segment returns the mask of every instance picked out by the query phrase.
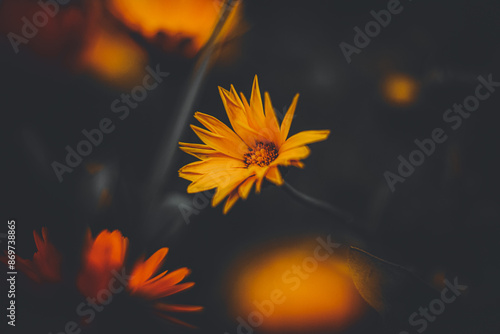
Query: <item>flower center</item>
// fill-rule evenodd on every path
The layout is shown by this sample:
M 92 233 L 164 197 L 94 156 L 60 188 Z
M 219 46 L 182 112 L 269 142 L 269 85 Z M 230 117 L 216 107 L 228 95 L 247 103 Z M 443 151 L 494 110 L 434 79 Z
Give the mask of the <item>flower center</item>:
M 278 151 L 274 143 L 268 143 L 258 142 L 254 148 L 249 148 L 249 152 L 244 154 L 244 161 L 247 167 L 251 165 L 257 165 L 261 167 L 267 166 L 276 159 L 278 155 Z

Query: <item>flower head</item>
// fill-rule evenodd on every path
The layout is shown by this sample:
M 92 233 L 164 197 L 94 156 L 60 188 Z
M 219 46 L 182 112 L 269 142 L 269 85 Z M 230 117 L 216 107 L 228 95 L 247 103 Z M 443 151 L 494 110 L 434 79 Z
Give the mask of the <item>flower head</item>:
M 170 321 L 189 326 L 191 326 L 168 315 L 167 312 L 187 312 L 200 311 L 203 307 L 195 306 L 167 304 L 157 301 L 192 287 L 194 283 L 190 282 L 178 284 L 191 272 L 186 268 L 181 268 L 170 273 L 166 271 L 154 276 L 163 264 L 169 248 L 161 248 L 145 261 L 143 257 L 138 260 L 133 268 L 126 286 L 127 291 L 132 295 L 140 297 L 147 301 L 150 301 L 157 315 Z M 120 231 L 116 230 L 112 232 L 104 230 L 93 240 L 89 230 L 86 241 L 86 245 L 84 249 L 82 269 L 77 280 L 77 286 L 81 293 L 88 297 L 96 297 L 100 291 L 109 287 L 115 272 L 123 271 L 128 245 L 128 239 L 122 235 Z
M 97 296 L 98 292 L 107 288 L 114 272 L 119 270 L 123 267 L 128 245 L 128 239 L 122 235 L 120 231 L 116 230 L 112 232 L 105 230 L 100 233 L 94 240 L 89 229 L 87 233 L 82 256 L 82 267 L 80 273 L 77 278 L 77 286 L 81 293 L 88 297 L 93 297 Z
M 42 227 L 42 237 L 35 231 L 33 231 L 34 240 L 37 248 L 32 260 L 23 259 L 18 256 L 16 256 L 17 267 L 34 281 L 39 283 L 46 282 L 54 283 L 61 280 L 61 261 L 62 257 L 53 244 L 49 242 L 47 227 Z M 1 261 L 7 263 L 7 258 L 2 256 Z
M 204 113 L 196 112 L 195 117 L 206 129 L 191 125 L 191 128 L 205 144 L 180 143 L 180 149 L 196 157 L 201 160 L 188 164 L 179 170 L 179 176 L 192 182 L 188 187 L 188 193 L 194 193 L 217 188 L 216 192 L 212 199 L 212 206 L 217 206 L 223 199 L 228 197 L 223 210 L 226 214 L 240 197 L 246 200 L 254 184 L 257 194 L 261 191 L 262 182 L 265 179 L 279 186 L 284 182 L 280 172 L 278 166 L 295 166 L 301 168 L 305 167 L 301 160 L 306 158 L 311 152 L 306 145 L 327 139 L 330 130 L 304 131 L 288 137 L 299 94 L 295 96 L 281 124 L 279 124 L 268 93 L 266 91 L 263 105 L 257 77 L 255 77 L 249 103 L 243 94 L 239 95 L 231 84 L 230 92 L 219 86 L 220 94 L 231 125 L 232 129 L 217 119 Z
M 108 2 L 112 13 L 132 29 L 140 33 L 149 40 L 159 44 L 168 52 L 176 52 L 192 58 L 208 41 L 222 13 L 222 1 L 216 0 L 151 0 L 144 2 L 133 0 L 112 0 Z M 240 1 L 234 1 L 232 5 L 234 9 L 230 14 L 219 36 L 223 38 L 232 38 L 246 28 L 242 18 L 242 6 Z

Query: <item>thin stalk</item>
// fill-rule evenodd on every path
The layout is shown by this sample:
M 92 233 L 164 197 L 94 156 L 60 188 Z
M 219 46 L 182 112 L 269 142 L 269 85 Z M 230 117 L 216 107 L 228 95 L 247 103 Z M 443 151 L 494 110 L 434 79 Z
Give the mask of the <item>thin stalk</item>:
M 338 221 L 352 229 L 355 229 L 358 234 L 359 232 L 356 227 L 352 224 L 354 220 L 352 215 L 328 203 L 315 198 L 305 194 L 301 192 L 295 188 L 285 181 L 281 188 L 282 188 L 294 199 L 304 205 L 328 214 L 333 217 Z
M 231 12 L 236 6 L 233 4 L 239 0 L 226 0 L 221 10 L 221 15 L 217 24 L 213 31 L 209 40 L 201 52 L 187 85 L 179 106 L 177 109 L 177 117 L 172 126 L 168 128 L 159 150 L 158 156 L 154 163 L 150 178 L 145 189 L 144 198 L 147 204 L 155 203 L 163 188 L 172 169 L 175 154 L 178 150 L 178 143 L 181 136 L 184 131 L 190 115 L 193 113 L 193 107 L 209 69 L 213 57 L 219 45 L 218 39 L 219 35 Z

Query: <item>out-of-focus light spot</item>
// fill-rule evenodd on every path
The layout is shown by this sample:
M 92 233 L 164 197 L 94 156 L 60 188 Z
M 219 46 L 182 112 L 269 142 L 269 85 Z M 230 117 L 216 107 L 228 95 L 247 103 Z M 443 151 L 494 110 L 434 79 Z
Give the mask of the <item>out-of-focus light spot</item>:
M 312 239 L 272 249 L 260 254 L 240 259 L 239 264 L 232 274 L 231 303 L 234 317 L 240 316 L 251 326 L 255 328 L 259 321 L 259 316 L 256 312 L 262 316 L 262 322 L 258 327 L 260 331 L 268 333 L 299 332 L 309 333 L 319 331 L 336 331 L 344 329 L 361 316 L 365 310 L 364 302 L 350 279 L 347 265 L 341 260 L 323 249 L 318 252 L 319 257 L 315 257 L 315 249 L 320 246 Z
M 81 56 L 81 67 L 91 72 L 105 82 L 121 88 L 129 88 L 141 83 L 145 73 L 145 69 L 147 62 L 147 56 L 145 51 L 141 48 L 129 37 L 125 34 L 116 30 L 104 26 L 100 26 L 94 30 L 88 38 L 88 42 Z
M 134 0 L 110 0 L 111 11 L 126 24 L 131 28 L 139 32 L 148 39 L 156 39 L 159 35 L 163 36 L 162 45 L 169 51 L 177 50 L 189 57 L 194 56 L 199 49 L 207 42 L 219 18 L 222 7 L 222 0 L 150 0 L 146 2 Z M 239 1 L 227 21 L 221 36 L 226 35 L 237 27 L 241 20 L 241 5 Z
M 435 272 L 432 278 L 432 284 L 435 288 L 440 289 L 444 288 L 445 287 L 445 283 L 444 282 L 446 278 L 445 272 L 444 270 L 440 270 Z
M 93 175 L 100 171 L 104 168 L 104 165 L 97 163 L 89 163 L 85 165 L 86 170 L 91 174 Z
M 110 206 L 112 201 L 112 196 L 109 189 L 108 188 L 104 188 L 101 193 L 99 199 L 98 204 L 98 208 L 102 208 Z
M 400 106 L 407 106 L 415 102 L 418 95 L 419 85 L 417 81 L 413 78 L 405 74 L 392 74 L 385 78 L 384 82 L 382 84 L 382 92 L 385 99 L 389 104 Z

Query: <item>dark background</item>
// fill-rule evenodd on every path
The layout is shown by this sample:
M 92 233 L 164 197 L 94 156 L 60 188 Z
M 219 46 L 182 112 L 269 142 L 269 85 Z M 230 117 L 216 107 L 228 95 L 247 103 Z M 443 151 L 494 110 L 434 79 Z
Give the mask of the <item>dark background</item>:
M 498 247 L 499 229 L 499 161 L 498 156 L 499 92 L 494 93 L 454 132 L 442 119 L 444 111 L 474 92 L 479 74 L 500 80 L 499 55 L 500 2 L 496 1 L 401 1 L 405 9 L 348 64 L 338 45 L 343 41 L 353 44 L 354 28 L 372 20 L 370 11 L 386 8 L 388 1 L 247 1 L 243 13 L 249 29 L 237 40 L 239 50 L 229 62 L 223 58 L 211 68 L 194 108 L 228 122 L 216 86 L 228 87 L 232 84 L 249 97 L 253 76 L 257 73 L 262 90 L 270 92 L 275 109 L 283 111 L 298 91 L 301 95 L 291 133 L 312 129 L 332 129 L 328 140 L 311 146 L 312 151 L 304 170 L 291 169 L 285 179 L 302 191 L 351 212 L 369 237 L 356 237 L 342 229 L 329 218 L 295 202 L 279 188 L 269 186 L 259 195 L 251 194 L 247 201 L 239 201 L 227 216 L 222 215 L 222 207 L 208 208 L 185 224 L 176 209 L 145 206 L 140 195 L 147 180 L 162 137 L 172 124 L 181 94 L 196 60 L 163 53 L 153 46 L 145 45 L 151 66 L 158 64 L 171 75 L 120 124 L 109 105 L 123 90 L 111 87 L 86 74 L 76 74 L 64 67 L 61 59 L 43 57 L 26 47 L 16 56 L 4 36 L 0 43 L 2 129 L 3 225 L 0 232 L 7 232 L 6 219 L 16 219 L 19 256 L 30 259 L 35 249 L 31 231 L 48 226 L 52 239 L 76 273 L 83 232 L 89 226 L 95 235 L 103 229 L 120 229 L 130 240 L 130 260 L 142 253 L 151 254 L 160 247 L 170 246 L 167 268 L 190 267 L 193 272 L 190 278 L 197 285 L 178 299 L 183 303 L 204 305 L 205 312 L 187 318 L 205 333 L 236 332 L 237 321 L 228 316 L 228 306 L 222 281 L 240 252 L 257 247 L 263 242 L 301 235 L 336 235 L 339 240 L 359 245 L 386 259 L 401 264 L 429 283 L 438 271 L 450 278 L 457 276 L 469 286 L 468 293 L 450 313 L 454 333 L 497 333 L 499 329 Z M 54 331 L 74 315 L 73 306 L 62 307 L 64 301 L 76 306 L 78 297 L 53 291 L 52 304 L 35 303 L 28 287 L 30 283 L 18 275 L 18 320 L 24 333 Z M 72 174 L 65 174 L 63 183 L 59 183 L 50 166 L 53 160 L 63 161 L 67 144 L 73 147 L 83 138 L 80 130 L 94 128 L 104 116 L 115 120 L 116 128 Z M 399 154 L 406 157 L 416 148 L 413 140 L 428 138 L 435 127 L 442 127 L 449 137 L 404 183 L 397 183 L 395 192 L 391 192 L 384 178 L 384 171 L 397 172 Z M 152 332 L 166 328 L 136 309 L 116 306 L 101 323 L 110 332 Z M 405 73 L 417 83 L 420 92 L 406 107 L 385 100 L 380 86 L 391 73 Z M 188 182 L 177 177 L 176 170 L 194 159 L 179 151 L 163 192 L 191 203 L 185 192 Z M 384 324 L 374 312 L 368 312 L 364 324 L 345 332 L 384 332 Z M 102 172 L 92 175 L 85 170 L 86 162 L 104 165 Z M 103 208 L 97 204 L 104 188 L 111 193 L 111 202 Z M 181 141 L 200 142 L 187 126 Z M 174 332 L 185 332 L 181 327 L 167 327 Z

